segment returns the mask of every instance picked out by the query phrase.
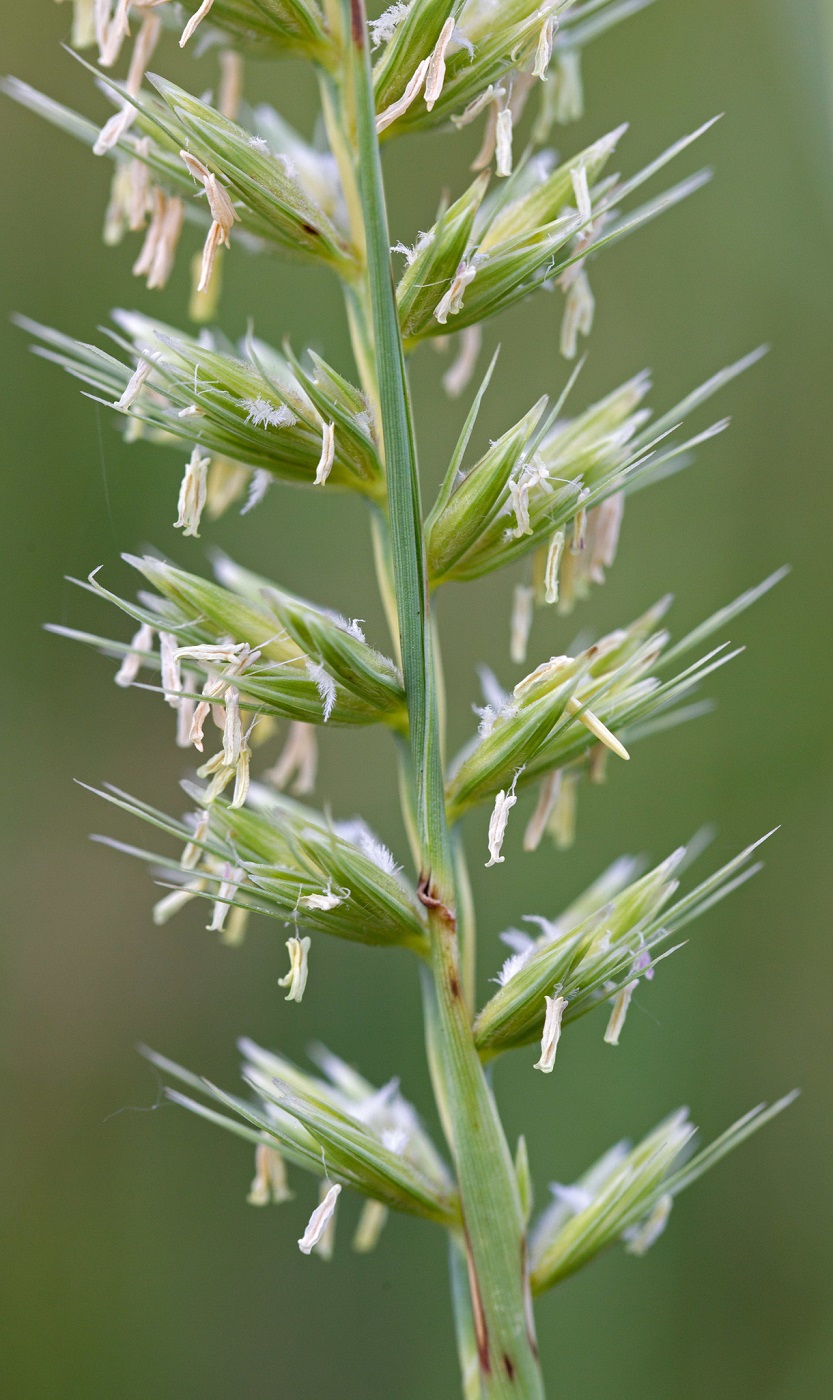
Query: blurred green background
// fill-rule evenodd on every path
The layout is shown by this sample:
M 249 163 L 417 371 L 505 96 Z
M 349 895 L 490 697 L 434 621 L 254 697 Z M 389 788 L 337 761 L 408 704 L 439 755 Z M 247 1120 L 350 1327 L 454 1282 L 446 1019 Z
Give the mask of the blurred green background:
M 521 856 L 522 818 L 511 825 L 505 866 L 484 873 L 484 814 L 467 829 L 481 905 L 481 979 L 499 965 L 498 931 L 527 911 L 552 914 L 623 850 L 662 856 L 707 821 L 718 825 L 712 864 L 780 822 L 761 877 L 694 927 L 690 944 L 640 997 L 617 1053 L 602 1044 L 603 1017 L 585 1019 L 565 1039 L 552 1080 L 531 1073 L 528 1052 L 501 1062 L 495 1079 L 510 1135 L 526 1131 L 540 1200 L 550 1179 L 568 1180 L 620 1135 L 641 1133 L 682 1102 L 711 1136 L 755 1102 L 803 1086 L 797 1106 L 680 1201 L 665 1239 L 641 1262 L 613 1253 L 539 1303 L 539 1332 L 551 1394 L 566 1399 L 820 1400 L 833 1392 L 831 1136 L 830 692 L 833 166 L 833 26 L 820 0 L 663 0 L 592 47 L 585 64 L 589 117 L 557 138 L 567 154 L 627 117 L 633 125 L 619 156 L 627 171 L 717 110 L 727 115 L 699 152 L 718 172 L 707 191 L 605 255 L 593 272 L 599 312 L 576 402 L 582 406 L 646 365 L 654 367 L 657 409 L 763 340 L 773 352 L 716 405 L 735 422 L 691 470 L 633 500 L 613 576 L 574 619 L 538 618 L 531 656 L 563 651 L 577 629 L 625 622 L 670 588 L 678 631 L 787 561 L 793 575 L 730 632 L 749 651 L 714 681 L 717 714 L 640 746 L 631 765 L 582 796 L 576 849 Z M 1 336 L 5 711 L 3 734 L 3 1114 L 0 1181 L 3 1334 L 0 1385 L 8 1400 L 446 1399 L 459 1393 L 440 1232 L 396 1218 L 372 1258 L 351 1255 L 347 1203 L 333 1264 L 302 1258 L 296 1247 L 315 1189 L 296 1174 L 296 1203 L 259 1213 L 244 1204 L 252 1164 L 245 1146 L 157 1102 L 157 1081 L 133 1048 L 142 1040 L 231 1086 L 237 1073 L 234 1039 L 245 1032 L 298 1058 L 317 1036 L 378 1081 L 401 1072 L 404 1089 L 431 1117 L 415 973 L 407 958 L 316 941 L 304 1005 L 287 1005 L 275 983 L 286 963 L 280 928 L 261 922 L 239 952 L 218 945 L 195 908 L 162 930 L 149 922 L 153 892 L 143 870 L 87 841 L 96 828 L 132 839 L 137 833 L 72 782 L 110 780 L 175 811 L 186 757 L 174 750 L 171 715 L 145 694 L 115 692 L 107 663 L 40 630 L 43 620 L 98 627 L 106 613 L 62 578 L 104 564 L 107 583 L 128 582 L 118 553 L 152 543 L 197 568 L 214 543 L 296 590 L 368 620 L 370 637 L 384 640 L 360 503 L 277 488 L 244 523 L 234 514 L 185 543 L 171 532 L 182 454 L 128 446 L 70 380 L 28 355 L 24 336 L 3 322 Z M 105 251 L 99 237 L 110 167 L 7 102 L 3 107 L 0 303 L 88 339 L 115 304 L 186 322 L 185 258 L 166 294 L 151 294 L 129 277 L 136 243 Z M 261 336 L 316 346 L 349 372 L 349 349 L 335 286 L 309 273 L 237 253 L 227 260 L 222 325 L 237 336 L 252 309 Z M 566 378 L 557 349 L 561 299 L 542 295 L 486 331 L 504 352 L 480 428 L 483 442 Z M 506 681 L 510 578 L 450 589 L 441 604 L 455 740 L 469 732 L 477 662 L 489 659 Z M 404 859 L 390 746 L 381 734 L 324 735 L 320 789 L 341 817 L 361 811 Z M 2 67 L 94 115 L 106 108 L 64 52 L 69 5 L 3 6 Z M 461 188 L 475 133 L 395 142 L 387 156 L 394 238 L 410 240 L 431 221 L 439 187 Z M 425 481 L 440 475 L 464 411 L 438 395 L 442 361 L 427 351 L 413 369 Z M 308 76 L 291 64 L 250 72 L 249 85 L 309 132 L 315 100 Z M 216 81 L 210 59 L 195 72 L 168 45 L 160 64 L 199 91 Z

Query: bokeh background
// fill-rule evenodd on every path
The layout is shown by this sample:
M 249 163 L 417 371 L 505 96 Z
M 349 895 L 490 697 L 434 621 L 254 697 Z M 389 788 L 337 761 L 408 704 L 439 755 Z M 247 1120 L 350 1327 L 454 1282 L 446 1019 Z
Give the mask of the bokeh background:
M 506 865 L 483 872 L 485 814 L 467 829 L 481 911 L 482 987 L 499 962 L 498 932 L 525 912 L 555 913 L 617 854 L 630 849 L 659 858 L 705 823 L 717 825 L 712 864 L 780 822 L 762 876 L 708 916 L 633 1009 L 618 1053 L 604 1046 L 599 1016 L 570 1030 L 551 1081 L 531 1073 L 528 1052 L 499 1064 L 496 1084 L 511 1136 L 526 1131 L 540 1200 L 550 1179 L 568 1180 L 620 1135 L 641 1133 L 682 1102 L 711 1136 L 754 1103 L 802 1086 L 799 1104 L 680 1201 L 665 1237 L 643 1262 L 613 1252 L 539 1304 L 539 1332 L 552 1394 L 569 1399 L 823 1400 L 833 1389 L 831 1126 L 830 586 L 833 305 L 833 21 L 818 0 L 663 0 L 594 45 L 585 62 L 589 117 L 558 136 L 566 154 L 627 117 L 633 127 L 619 154 L 627 171 L 718 110 L 727 115 L 698 153 L 717 167 L 713 185 L 604 257 L 593 271 L 599 313 L 576 402 L 583 405 L 646 365 L 654 368 L 658 409 L 763 340 L 773 351 L 716 405 L 735 422 L 691 470 L 633 500 L 613 576 L 574 619 L 539 618 L 531 655 L 563 650 L 579 626 L 602 629 L 626 620 L 671 588 L 680 630 L 787 561 L 793 575 L 730 632 L 748 652 L 715 680 L 716 715 L 640 746 L 630 766 L 582 796 L 576 849 L 521 856 L 522 818 L 511 824 Z M 374 1400 L 444 1400 L 459 1393 L 440 1233 L 396 1218 L 371 1259 L 349 1251 L 350 1202 L 333 1264 L 302 1258 L 295 1245 L 315 1192 L 300 1176 L 293 1205 L 256 1212 L 244 1203 L 252 1165 L 245 1146 L 158 1102 L 158 1084 L 133 1047 L 142 1040 L 231 1086 L 237 1073 L 234 1039 L 245 1032 L 298 1058 L 317 1036 L 380 1082 L 400 1072 L 405 1090 L 431 1116 L 414 970 L 406 958 L 316 941 L 304 1005 L 286 1005 L 276 984 L 285 962 L 281 929 L 262 921 L 239 952 L 217 945 L 196 908 L 162 930 L 150 925 L 151 887 L 142 868 L 87 841 L 89 830 L 138 834 L 72 782 L 109 780 L 175 810 L 185 757 L 174 748 L 171 715 L 146 694 L 114 692 L 107 662 L 39 630 L 45 620 L 98 627 L 106 613 L 64 579 L 103 564 L 107 583 L 128 583 L 118 553 L 151 543 L 198 568 L 214 543 L 292 588 L 367 619 L 371 636 L 384 640 L 359 503 L 276 488 L 244 523 L 234 514 L 187 542 L 171 533 L 182 455 L 149 446 L 128 447 L 71 380 L 33 358 L 5 319 L 0 327 L 3 526 L 3 893 L 2 1350 L 0 1387 L 9 1400 Z M 110 167 L 8 102 L 2 107 L 0 303 L 90 339 L 113 305 L 132 305 L 185 324 L 185 260 L 166 294 L 151 294 L 129 277 L 136 244 L 105 251 L 99 237 Z M 237 336 L 253 309 L 260 335 L 318 347 L 349 372 L 349 350 L 336 288 L 312 274 L 237 253 L 227 260 L 222 325 Z M 487 329 L 504 353 L 480 429 L 483 442 L 566 378 L 557 348 L 561 299 L 543 296 Z M 510 578 L 448 590 L 441 603 L 455 739 L 468 733 L 477 662 L 490 659 L 506 681 Z M 62 49 L 69 5 L 3 6 L 2 67 L 94 115 L 106 108 Z M 361 811 L 405 859 L 385 736 L 325 734 L 320 789 L 341 816 Z M 394 236 L 409 241 L 431 221 L 439 187 L 461 188 L 475 133 L 396 142 L 387 155 Z M 427 494 L 442 470 L 464 411 L 440 396 L 441 361 L 427 351 L 413 368 Z M 250 93 L 272 98 L 301 129 L 312 130 L 315 97 L 307 74 L 290 64 L 250 72 Z M 195 72 L 169 45 L 162 63 L 199 91 L 216 81 L 209 59 Z

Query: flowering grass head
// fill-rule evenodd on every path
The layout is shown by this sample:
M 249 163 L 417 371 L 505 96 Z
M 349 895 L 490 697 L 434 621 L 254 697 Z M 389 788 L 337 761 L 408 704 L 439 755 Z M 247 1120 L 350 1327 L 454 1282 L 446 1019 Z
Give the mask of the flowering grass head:
M 470 834 L 491 882 L 514 871 L 550 838 L 562 853 L 575 841 L 581 786 L 614 772 L 626 784 L 646 739 L 705 713 L 704 684 L 738 654 L 727 629 L 782 576 L 778 572 L 674 642 L 665 598 L 611 631 L 529 655 L 535 608 L 550 609 L 551 629 L 617 572 L 618 543 L 638 492 L 689 465 L 728 422 L 696 420 L 702 405 L 758 359 L 759 350 L 713 375 L 672 408 L 651 408 L 651 376 L 626 365 L 602 399 L 583 397 L 578 345 L 593 333 L 596 303 L 589 278 L 596 258 L 701 188 L 711 171 L 686 169 L 694 144 L 708 142 L 709 120 L 631 175 L 624 124 L 574 148 L 568 126 L 583 114 L 582 52 L 595 36 L 647 6 L 642 0 L 401 0 L 369 21 L 362 0 L 73 0 L 72 43 L 113 112 L 102 122 L 74 112 L 15 78 L 4 91 L 112 165 L 104 243 L 135 239 L 134 273 L 153 294 L 177 275 L 182 232 L 194 228 L 200 241 L 186 330 L 141 311 L 117 310 L 95 345 L 21 317 L 38 354 L 69 372 L 142 450 L 165 446 L 174 471 L 160 550 L 124 556 L 140 580 L 135 597 L 114 593 L 97 567 L 82 584 L 111 619 L 97 633 L 53 627 L 113 661 L 118 691 L 136 687 L 169 713 L 187 810 L 173 814 L 109 785 L 98 796 L 153 834 L 148 846 L 98 838 L 147 864 L 158 888 L 151 916 L 161 926 L 199 908 L 208 934 L 241 951 L 253 922 L 276 942 L 276 1016 L 291 1018 L 316 989 L 335 937 L 362 945 L 364 959 L 395 948 L 403 976 L 419 975 L 434 1103 L 446 1142 L 440 1150 L 399 1085 L 414 1078 L 407 1064 L 379 1088 L 330 1050 L 313 1048 L 314 1072 L 244 1039 L 241 1092 L 232 1092 L 152 1051 L 172 1101 L 242 1139 L 255 1154 L 241 1169 L 241 1189 L 253 1206 L 284 1205 L 301 1254 L 331 1258 L 345 1191 L 363 1201 L 353 1248 L 364 1254 L 378 1245 L 389 1212 L 409 1213 L 448 1235 L 455 1328 L 466 1400 L 544 1400 L 532 1300 L 620 1241 L 638 1259 L 662 1237 L 681 1191 L 790 1103 L 757 1107 L 697 1153 L 687 1109 L 673 1114 L 634 1146 L 620 1142 L 571 1183 L 553 1182 L 551 1203 L 532 1221 L 532 1172 L 558 1176 L 558 1142 L 541 1168 L 522 1142 L 512 1158 L 487 1063 L 519 1050 L 532 1076 L 574 1072 L 574 1021 L 597 1010 L 600 1040 L 627 1055 L 629 1006 L 684 970 L 679 932 L 759 871 L 758 842 L 695 883 L 688 875 L 700 838 L 649 866 L 623 856 L 562 912 L 519 913 L 502 936 L 509 954 L 481 1001 L 475 973 L 477 929 L 464 848 Z M 367 506 L 380 596 L 391 636 L 378 646 L 364 632 L 362 599 L 309 601 L 215 548 L 215 523 L 233 504 L 246 514 L 288 486 L 310 488 L 311 500 L 351 491 Z M 350 370 L 249 333 L 236 345 L 221 330 L 224 261 L 266 255 L 296 260 L 342 289 L 355 362 Z M 507 647 L 516 676 L 505 688 L 486 665 L 477 732 L 455 757 L 446 757 L 445 708 L 469 700 L 444 693 L 434 601 L 438 589 L 503 571 L 512 614 Z M 554 295 L 562 360 L 535 401 L 474 460 L 469 447 L 484 397 L 502 372 L 496 355 L 477 383 L 484 324 L 535 295 Z M 396 756 L 409 866 L 357 815 L 336 817 L 317 792 L 319 736 L 371 725 Z M 388 224 L 380 144 L 398 161 L 397 137 L 445 131 L 461 144 L 474 123 L 482 136 L 467 187 L 447 195 L 432 226 L 395 243 Z M 441 382 L 450 398 L 469 401 L 437 498 L 424 510 L 408 364 L 427 341 L 455 336 L 456 353 Z M 310 141 L 271 106 L 246 102 L 247 60 L 304 60 L 318 83 L 322 120 Z M 171 45 L 217 58 L 217 101 L 150 71 Z M 168 558 L 182 536 L 210 540 L 208 566 L 192 573 Z M 641 194 L 674 163 L 677 183 Z M 299 1173 L 316 1179 L 308 1200 Z

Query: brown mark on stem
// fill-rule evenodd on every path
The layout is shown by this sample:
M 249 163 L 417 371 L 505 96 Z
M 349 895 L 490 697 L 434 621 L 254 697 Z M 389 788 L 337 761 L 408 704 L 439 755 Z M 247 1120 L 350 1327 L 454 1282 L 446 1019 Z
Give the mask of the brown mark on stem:
M 480 1290 L 472 1256 L 469 1238 L 466 1230 L 465 1234 L 466 1246 L 466 1256 L 476 1342 L 481 1373 L 488 1375 L 491 1371 L 491 1365 L 489 1351 L 488 1334 Z
M 457 924 L 455 914 L 438 896 L 433 885 L 432 875 L 430 871 L 421 875 L 418 883 L 417 894 L 420 901 L 425 907 L 436 913 L 451 932 L 456 931 Z
M 364 48 L 365 39 L 364 16 L 364 7 L 361 0 L 351 0 L 351 23 L 352 39 L 355 46 L 360 49 Z
M 515 1377 L 515 1369 L 514 1364 L 508 1354 L 504 1353 L 502 1359 L 504 1368 L 510 1381 L 513 1381 Z

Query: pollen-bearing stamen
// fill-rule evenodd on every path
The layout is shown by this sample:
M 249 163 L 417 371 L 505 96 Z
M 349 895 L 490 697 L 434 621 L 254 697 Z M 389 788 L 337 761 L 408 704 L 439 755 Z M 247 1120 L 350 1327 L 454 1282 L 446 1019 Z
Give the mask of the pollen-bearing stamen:
M 563 1015 L 567 1005 L 566 1000 L 561 996 L 545 996 L 546 1008 L 545 1021 L 541 1044 L 541 1055 L 534 1067 L 544 1073 L 551 1073 L 554 1068 L 557 1049 L 561 1033 Z
M 342 1189 L 341 1185 L 336 1184 L 327 1189 L 322 1200 L 311 1216 L 303 1236 L 298 1242 L 298 1246 L 301 1252 L 308 1255 L 320 1244 L 334 1219 L 337 1201 Z

